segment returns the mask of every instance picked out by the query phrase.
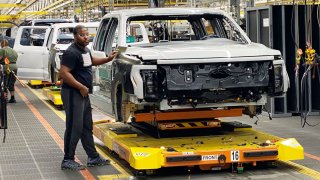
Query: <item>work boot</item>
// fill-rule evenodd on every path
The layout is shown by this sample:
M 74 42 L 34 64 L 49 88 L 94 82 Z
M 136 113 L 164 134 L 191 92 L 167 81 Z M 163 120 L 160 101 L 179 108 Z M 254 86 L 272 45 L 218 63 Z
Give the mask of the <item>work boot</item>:
M 104 159 L 99 156 L 95 158 L 90 158 L 89 156 L 87 164 L 88 167 L 99 166 L 109 165 L 110 163 L 111 162 L 107 159 Z
M 7 102 L 10 103 L 16 103 L 16 100 L 12 98 Z
M 71 160 L 63 160 L 61 164 L 61 169 L 64 170 L 68 169 L 71 170 L 77 171 L 85 169 L 85 166 L 76 162 L 77 161 Z

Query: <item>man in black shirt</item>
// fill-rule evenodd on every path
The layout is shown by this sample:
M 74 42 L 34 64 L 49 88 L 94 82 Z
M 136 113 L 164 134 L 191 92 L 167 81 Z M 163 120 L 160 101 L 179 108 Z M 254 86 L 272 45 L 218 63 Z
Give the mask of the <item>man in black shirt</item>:
M 78 141 L 81 139 L 82 144 L 88 156 L 87 166 L 107 165 L 110 161 L 100 157 L 95 148 L 92 132 L 93 128 L 91 104 L 88 94 L 92 92 L 92 80 L 93 82 L 92 69 L 92 65 L 100 65 L 109 62 L 118 54 L 115 52 L 110 53 L 107 58 L 101 58 L 93 57 L 87 47 L 90 41 L 88 31 L 83 25 L 77 25 L 74 30 L 74 43 L 63 53 L 59 77 L 63 80 L 61 95 L 66 115 L 66 129 L 64 137 L 64 158 L 60 167 L 63 169 L 81 170 L 86 167 L 74 161 L 75 152 Z

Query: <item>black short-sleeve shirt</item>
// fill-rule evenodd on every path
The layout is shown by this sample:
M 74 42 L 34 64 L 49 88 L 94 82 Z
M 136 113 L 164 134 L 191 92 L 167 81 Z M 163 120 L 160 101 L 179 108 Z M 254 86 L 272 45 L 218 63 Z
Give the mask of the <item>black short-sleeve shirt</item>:
M 92 57 L 90 52 L 88 48 L 83 49 L 78 45 L 74 43 L 72 43 L 63 54 L 62 56 L 61 65 L 67 66 L 71 69 L 71 73 L 76 80 L 82 84 L 89 88 L 89 92 L 92 92 L 92 84 L 93 80 L 92 71 Z M 74 88 L 70 86 L 66 83 L 63 83 L 62 86 L 63 88 L 74 89 Z

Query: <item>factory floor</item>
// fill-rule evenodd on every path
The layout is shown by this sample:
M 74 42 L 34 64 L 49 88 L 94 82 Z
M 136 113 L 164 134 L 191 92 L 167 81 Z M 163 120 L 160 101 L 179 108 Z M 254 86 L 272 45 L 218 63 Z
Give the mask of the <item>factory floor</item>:
M 13 104 L 8 104 L 8 128 L 6 132 L 6 136 L 5 143 L 0 142 L 0 180 L 23 179 L 121 179 L 141 179 L 141 177 L 135 177 L 134 171 L 126 162 L 110 151 L 96 138 L 96 147 L 98 151 L 103 157 L 111 159 L 111 165 L 98 167 L 89 167 L 85 170 L 79 172 L 75 171 L 61 170 L 60 166 L 63 156 L 63 139 L 65 127 L 65 118 L 64 111 L 53 106 L 41 93 L 41 89 L 34 89 L 30 87 L 23 88 L 20 84 L 16 84 L 16 97 L 17 103 Z M 229 170 L 215 171 L 200 171 L 186 167 L 165 169 L 161 170 L 155 175 L 143 177 L 143 179 L 220 179 L 312 179 L 320 179 L 320 125 L 313 127 L 307 125 L 302 129 L 299 116 L 276 118 L 272 120 L 265 116 L 259 116 L 259 121 L 255 124 L 256 119 L 251 119 L 246 116 L 234 118 L 226 118 L 226 120 L 239 121 L 243 123 L 251 125 L 255 130 L 260 131 L 283 138 L 296 138 L 300 144 L 304 147 L 305 155 L 305 160 L 282 162 L 276 162 L 274 166 L 251 167 L 245 168 L 243 173 L 234 173 Z M 112 119 L 112 110 L 108 96 L 105 92 L 99 91 L 91 95 L 91 101 L 93 108 L 93 117 L 94 121 Z M 80 143 L 77 148 L 76 157 L 80 163 L 86 164 L 87 157 Z M 307 122 L 310 124 L 316 124 L 320 122 L 320 116 L 310 116 Z M 0 135 L 1 141 L 4 135 L 3 131 L 0 131 Z

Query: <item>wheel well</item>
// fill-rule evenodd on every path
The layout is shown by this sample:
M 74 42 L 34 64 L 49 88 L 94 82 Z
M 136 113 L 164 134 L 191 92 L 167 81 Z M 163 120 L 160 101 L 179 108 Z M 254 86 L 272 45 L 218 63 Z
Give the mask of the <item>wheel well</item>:
M 119 94 L 120 92 L 122 96 L 122 85 L 120 82 L 118 85 L 117 83 L 115 94 L 115 100 L 117 101 Z
M 118 119 L 121 115 L 119 117 L 119 113 L 120 113 L 118 108 L 119 108 L 120 105 L 121 107 L 122 95 L 122 85 L 121 83 L 117 84 L 114 92 L 114 106 L 113 104 L 114 109 L 114 113 L 117 121 L 120 119 Z

